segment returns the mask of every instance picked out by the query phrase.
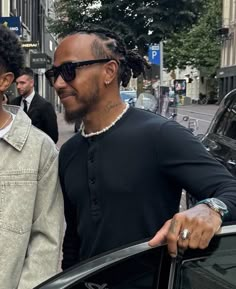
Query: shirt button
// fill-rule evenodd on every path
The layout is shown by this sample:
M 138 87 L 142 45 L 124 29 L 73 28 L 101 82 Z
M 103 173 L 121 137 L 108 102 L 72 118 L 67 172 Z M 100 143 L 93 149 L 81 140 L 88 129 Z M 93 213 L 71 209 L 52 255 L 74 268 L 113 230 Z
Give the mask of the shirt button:
M 91 178 L 90 181 L 91 184 L 95 184 L 95 178 Z
M 94 161 L 94 155 L 92 154 L 90 154 L 89 159 L 89 160 L 92 164 Z
M 92 201 L 95 206 L 98 205 L 98 200 L 97 199 L 93 199 L 93 201 Z

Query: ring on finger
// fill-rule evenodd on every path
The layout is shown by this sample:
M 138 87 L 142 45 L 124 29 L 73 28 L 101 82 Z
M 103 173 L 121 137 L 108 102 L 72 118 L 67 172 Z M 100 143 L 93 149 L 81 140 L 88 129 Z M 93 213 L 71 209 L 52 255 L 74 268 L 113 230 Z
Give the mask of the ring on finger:
M 187 229 L 185 229 L 180 232 L 180 236 L 183 241 L 188 239 L 190 235 L 190 231 Z

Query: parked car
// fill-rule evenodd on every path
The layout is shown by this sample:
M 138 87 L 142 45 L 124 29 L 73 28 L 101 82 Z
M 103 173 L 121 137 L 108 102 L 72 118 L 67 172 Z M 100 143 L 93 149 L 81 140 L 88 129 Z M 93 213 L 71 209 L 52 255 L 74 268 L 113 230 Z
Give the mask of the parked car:
M 172 259 L 167 252 L 167 246 L 165 245 L 153 248 L 149 247 L 147 241 L 135 244 L 97 257 L 81 263 L 53 277 L 35 288 L 36 289 L 64 289 L 68 288 L 73 289 L 130 289 L 141 288 L 150 289 L 197 289 L 201 288 L 206 289 L 236 289 L 236 225 L 232 224 L 231 225 L 222 227 L 221 232 L 214 237 L 207 248 L 203 250 L 198 249 L 196 250 L 189 249 L 184 252 L 180 251 L 177 258 Z
M 137 99 L 137 92 L 134 90 L 122 90 L 124 91 L 120 91 L 120 95 L 123 101 L 124 101 L 128 103 L 132 106 L 134 106 Z
M 169 119 L 176 120 L 177 116 L 177 98 L 176 96 L 168 97 L 160 99 L 148 92 L 144 92 L 139 95 L 135 104 L 135 107 L 138 108 L 150 111 L 154 113 L 159 113 L 163 115 Z
M 219 161 L 236 177 L 236 88 L 229 93 L 225 97 L 221 102 L 219 108 L 216 113 L 205 135 L 201 136 L 201 140 L 204 145 L 209 152 Z
M 146 110 L 152 111 L 153 112 L 157 112 L 158 108 L 158 100 L 153 94 L 145 92 L 144 92 L 139 95 L 135 104 L 136 109 L 137 108 L 140 108 Z
M 214 91 L 213 91 L 208 94 L 210 95 L 206 95 L 201 93 L 199 95 L 198 104 L 204 104 L 202 105 L 209 104 L 213 104 L 217 102 L 218 100 L 218 96 L 216 92 Z
M 212 155 L 216 159 L 221 163 L 236 177 L 236 88 L 227 94 L 222 100 L 216 113 L 212 120 L 208 129 L 205 135 L 197 135 L 205 147 Z M 187 207 L 193 206 L 196 202 L 192 196 L 187 195 L 186 199 Z

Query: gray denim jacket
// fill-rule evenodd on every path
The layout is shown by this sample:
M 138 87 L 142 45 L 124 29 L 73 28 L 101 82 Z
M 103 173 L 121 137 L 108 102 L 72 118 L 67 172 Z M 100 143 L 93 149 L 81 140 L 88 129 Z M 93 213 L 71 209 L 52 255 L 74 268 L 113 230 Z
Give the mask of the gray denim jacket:
M 19 108 L 12 106 L 6 106 L 6 109 L 17 115 L 9 132 L 0 141 L 0 289 L 30 289 L 59 271 L 64 224 L 63 199 L 58 177 L 58 151 L 52 140 L 44 133 L 31 125 L 31 121 L 25 113 Z

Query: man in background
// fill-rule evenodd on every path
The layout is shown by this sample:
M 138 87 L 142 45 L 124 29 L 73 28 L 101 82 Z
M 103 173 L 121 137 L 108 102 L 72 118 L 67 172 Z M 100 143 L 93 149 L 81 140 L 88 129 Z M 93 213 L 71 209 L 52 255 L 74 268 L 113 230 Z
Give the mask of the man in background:
M 22 110 L 15 106 L 2 105 L 4 93 L 18 75 L 24 63 L 24 55 L 19 41 L 16 35 L 4 26 L 0 25 L 0 189 L 0 220 L 0 288 L 9 289 L 31 289 L 58 272 L 60 268 L 61 245 L 63 236 L 64 224 L 63 200 L 58 177 L 58 151 L 51 138 L 33 126 L 30 119 Z
M 16 84 L 19 96 L 14 99 L 10 104 L 21 106 L 26 114 L 31 118 L 32 124 L 43 131 L 50 136 L 56 144 L 58 140 L 58 130 L 57 119 L 56 114 L 52 105 L 52 104 L 39 95 L 34 89 L 34 74 L 31 68 L 26 67 L 20 71 L 20 75 L 16 80 Z

